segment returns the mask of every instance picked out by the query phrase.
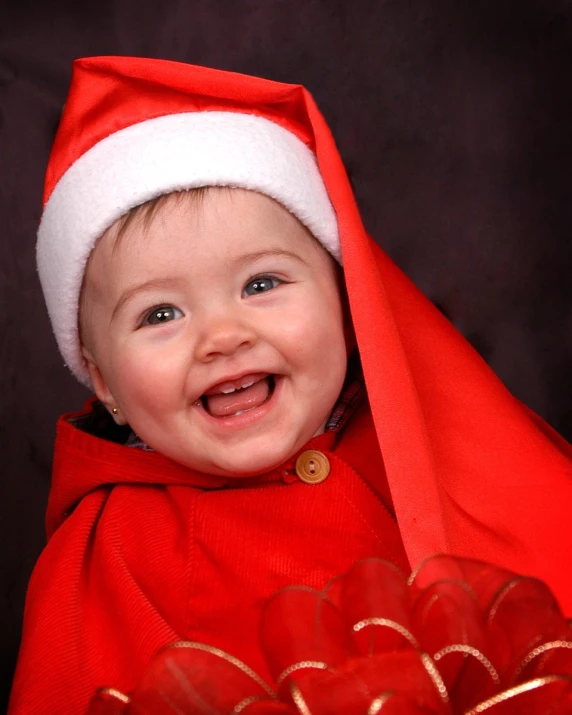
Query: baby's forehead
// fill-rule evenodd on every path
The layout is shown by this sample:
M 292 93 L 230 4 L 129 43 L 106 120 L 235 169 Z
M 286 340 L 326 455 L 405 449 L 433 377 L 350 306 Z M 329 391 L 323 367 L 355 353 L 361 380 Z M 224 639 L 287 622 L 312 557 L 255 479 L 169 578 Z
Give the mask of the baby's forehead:
M 258 192 L 233 187 L 200 187 L 202 188 L 165 194 L 132 209 L 117 220 L 100 238 L 88 262 L 84 284 L 96 286 L 106 284 L 110 273 L 126 276 L 132 265 L 144 266 L 146 274 L 160 273 L 166 264 L 171 268 L 180 258 L 180 265 L 190 267 L 197 259 L 215 270 L 228 264 L 239 268 L 251 262 L 258 256 L 276 256 L 290 252 L 302 262 L 314 263 L 317 255 L 327 255 L 329 263 L 339 265 L 296 216 L 274 199 Z
M 208 191 L 215 187 L 201 187 L 196 189 L 169 193 L 160 195 L 144 203 L 134 207 L 118 219 L 107 229 L 102 238 L 107 238 L 113 245 L 114 250 L 127 237 L 134 240 L 146 233 L 151 227 L 155 220 L 178 205 L 183 205 L 190 209 L 198 210 L 201 206 Z

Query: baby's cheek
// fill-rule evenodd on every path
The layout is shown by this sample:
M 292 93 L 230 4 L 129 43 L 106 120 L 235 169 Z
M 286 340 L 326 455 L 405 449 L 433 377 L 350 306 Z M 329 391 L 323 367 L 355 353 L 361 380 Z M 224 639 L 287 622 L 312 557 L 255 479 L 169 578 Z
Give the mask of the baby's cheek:
M 124 356 L 117 368 L 116 377 L 118 382 L 118 386 L 124 402 L 130 405 L 139 407 L 159 405 L 161 401 L 161 396 L 165 392 L 159 387 L 162 383 L 162 371 L 159 365 L 148 364 L 139 360 Z

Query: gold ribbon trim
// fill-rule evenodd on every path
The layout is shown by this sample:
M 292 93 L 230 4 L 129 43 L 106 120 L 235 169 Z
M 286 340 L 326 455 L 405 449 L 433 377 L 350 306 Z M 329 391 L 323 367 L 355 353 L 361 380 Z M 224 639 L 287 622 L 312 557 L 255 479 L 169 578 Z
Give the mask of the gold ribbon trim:
M 526 682 L 497 694 L 479 704 L 470 710 L 466 711 L 464 715 L 479 715 L 489 709 L 505 701 L 527 692 L 540 688 L 554 682 L 569 682 L 569 679 L 563 676 L 552 675 L 534 679 Z
M 360 621 L 353 625 L 353 631 L 358 632 L 368 626 L 378 626 L 387 627 L 397 632 L 405 638 L 413 647 L 418 649 L 419 645 L 412 633 L 399 623 L 390 619 L 376 617 L 372 617 Z
M 293 673 L 299 670 L 306 669 L 315 669 L 324 670 L 328 669 L 328 665 L 324 662 L 320 661 L 305 660 L 294 664 L 285 669 L 278 677 L 275 682 L 278 688 L 286 678 Z

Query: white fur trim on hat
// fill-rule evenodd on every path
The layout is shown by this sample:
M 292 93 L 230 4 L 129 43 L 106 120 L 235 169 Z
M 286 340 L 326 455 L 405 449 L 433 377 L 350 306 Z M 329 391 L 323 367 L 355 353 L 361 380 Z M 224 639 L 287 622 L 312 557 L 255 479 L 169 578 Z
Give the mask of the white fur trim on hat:
M 336 217 L 318 168 L 314 154 L 298 137 L 273 122 L 259 116 L 228 112 L 197 112 L 162 116 L 135 124 L 106 137 L 77 159 L 58 182 L 46 204 L 38 233 L 37 256 L 39 275 L 57 342 L 66 363 L 79 380 L 89 385 L 89 379 L 79 343 L 78 322 L 79 297 L 86 263 L 97 240 L 117 219 L 134 207 L 162 194 L 203 186 L 224 185 L 256 190 L 277 200 L 296 216 L 339 262 L 340 250 Z

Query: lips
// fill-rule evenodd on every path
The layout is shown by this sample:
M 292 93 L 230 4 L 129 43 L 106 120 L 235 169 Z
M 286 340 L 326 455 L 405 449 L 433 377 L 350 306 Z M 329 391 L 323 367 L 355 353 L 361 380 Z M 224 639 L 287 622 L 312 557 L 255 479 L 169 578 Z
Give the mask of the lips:
M 201 397 L 202 405 L 211 416 L 221 418 L 239 415 L 243 413 L 261 406 L 271 397 L 274 387 L 274 376 L 267 373 L 252 373 L 235 380 L 224 381 L 210 388 Z

